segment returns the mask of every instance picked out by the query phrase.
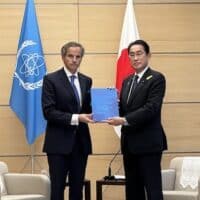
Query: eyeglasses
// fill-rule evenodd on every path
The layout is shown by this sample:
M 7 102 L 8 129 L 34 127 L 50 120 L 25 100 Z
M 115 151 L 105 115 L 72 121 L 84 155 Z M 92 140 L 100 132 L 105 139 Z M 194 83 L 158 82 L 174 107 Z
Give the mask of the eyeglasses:
M 139 52 L 129 52 L 129 57 L 133 58 L 138 57 L 140 58 L 146 53 L 142 51 L 137 51 Z

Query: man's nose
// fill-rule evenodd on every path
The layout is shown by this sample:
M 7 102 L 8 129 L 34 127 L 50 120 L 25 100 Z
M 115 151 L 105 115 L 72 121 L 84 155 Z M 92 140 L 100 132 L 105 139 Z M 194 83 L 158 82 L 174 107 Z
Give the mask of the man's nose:
M 78 60 L 77 56 L 73 56 L 72 60 L 75 62 Z

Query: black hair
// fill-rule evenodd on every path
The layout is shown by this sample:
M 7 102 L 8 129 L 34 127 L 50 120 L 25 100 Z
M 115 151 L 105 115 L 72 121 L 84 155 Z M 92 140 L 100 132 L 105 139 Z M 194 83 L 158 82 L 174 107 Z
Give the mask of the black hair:
M 150 52 L 150 48 L 147 42 L 143 40 L 135 40 L 135 41 L 130 43 L 128 46 L 128 55 L 130 51 L 130 48 L 134 45 L 142 45 L 146 54 L 149 54 Z

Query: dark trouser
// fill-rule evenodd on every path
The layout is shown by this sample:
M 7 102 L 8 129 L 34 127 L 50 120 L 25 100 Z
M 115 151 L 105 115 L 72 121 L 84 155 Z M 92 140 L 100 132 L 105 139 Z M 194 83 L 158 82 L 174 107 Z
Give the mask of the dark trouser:
M 156 153 L 146 154 L 136 155 L 129 153 L 125 153 L 123 156 L 125 173 L 126 179 L 126 200 L 145 200 L 145 194 L 146 192 L 147 199 L 150 200 L 163 200 L 162 188 L 161 171 L 161 167 L 160 165 L 161 161 L 162 153 Z
M 67 176 L 68 176 L 69 184 L 69 200 L 82 200 L 82 192 L 84 179 L 87 160 L 88 155 L 84 155 L 79 149 L 77 144 L 75 147 L 72 153 L 68 155 L 60 154 L 47 154 L 48 159 L 49 169 L 51 184 L 51 200 L 64 200 L 64 193 L 66 181 Z

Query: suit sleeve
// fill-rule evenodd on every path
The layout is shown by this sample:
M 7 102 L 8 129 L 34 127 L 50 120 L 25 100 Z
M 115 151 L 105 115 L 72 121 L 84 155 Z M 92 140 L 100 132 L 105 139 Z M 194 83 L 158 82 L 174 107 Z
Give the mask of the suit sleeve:
M 145 102 L 135 110 L 134 111 L 129 113 L 125 116 L 127 120 L 128 123 L 133 126 L 138 127 L 142 126 L 148 123 L 151 123 L 151 120 L 156 118 L 160 118 L 161 113 L 161 109 L 164 96 L 165 92 L 166 83 L 165 78 L 162 74 L 158 74 L 155 78 L 151 83 L 149 86 L 149 87 L 145 93 L 147 94 L 143 94 L 144 97 L 145 98 L 140 100 Z
M 70 126 L 72 114 L 70 113 L 65 112 L 61 110 L 57 109 L 56 104 L 56 90 L 53 83 L 48 77 L 49 76 L 45 76 L 43 81 L 42 96 L 42 107 L 44 116 L 47 121 L 64 125 L 69 124 Z

